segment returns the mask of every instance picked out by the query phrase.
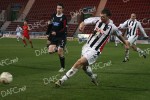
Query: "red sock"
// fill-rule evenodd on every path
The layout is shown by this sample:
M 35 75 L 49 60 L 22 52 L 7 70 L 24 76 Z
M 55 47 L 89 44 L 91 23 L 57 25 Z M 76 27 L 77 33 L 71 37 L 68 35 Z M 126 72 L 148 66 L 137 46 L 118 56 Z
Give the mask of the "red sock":
M 26 46 L 27 44 L 25 40 L 24 39 L 23 42 Z

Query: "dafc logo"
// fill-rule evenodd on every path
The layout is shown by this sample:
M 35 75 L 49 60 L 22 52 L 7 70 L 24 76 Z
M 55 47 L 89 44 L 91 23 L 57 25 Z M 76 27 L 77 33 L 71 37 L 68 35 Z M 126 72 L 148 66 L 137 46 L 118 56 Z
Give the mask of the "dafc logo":
M 40 28 L 41 27 L 45 27 L 49 24 L 53 22 L 49 21 L 39 20 L 41 21 L 35 22 L 32 24 L 28 24 L 31 30 Z
M 150 24 L 150 19 L 148 18 L 144 18 L 139 20 L 143 25 L 146 25 Z
M 77 10 L 74 12 L 70 12 L 71 18 L 73 18 L 77 17 L 77 16 L 82 14 L 83 13 L 84 15 L 84 12 L 85 14 L 84 9 L 79 9 L 79 11 Z M 95 6 L 91 9 L 88 9 L 86 13 L 92 13 L 96 11 L 96 7 Z

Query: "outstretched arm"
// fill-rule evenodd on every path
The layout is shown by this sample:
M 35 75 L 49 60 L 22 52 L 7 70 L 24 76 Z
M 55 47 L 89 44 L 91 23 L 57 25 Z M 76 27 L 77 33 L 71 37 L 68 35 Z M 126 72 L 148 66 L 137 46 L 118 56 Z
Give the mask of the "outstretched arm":
M 125 44 L 126 48 L 129 48 L 129 44 L 128 43 L 122 35 L 122 33 L 115 25 L 113 29 L 113 30 L 117 37 Z
M 118 28 L 121 29 L 126 29 L 128 26 L 128 20 L 124 22 L 125 23 L 120 24 Z
M 95 22 L 97 22 L 101 19 L 98 17 L 90 17 L 92 18 L 88 18 L 84 20 L 84 21 L 80 23 L 79 28 L 79 30 L 83 32 L 84 29 L 86 25 L 95 24 L 97 23 Z
M 144 36 L 144 37 L 148 37 L 143 28 L 140 22 L 139 21 L 138 26 L 141 32 Z

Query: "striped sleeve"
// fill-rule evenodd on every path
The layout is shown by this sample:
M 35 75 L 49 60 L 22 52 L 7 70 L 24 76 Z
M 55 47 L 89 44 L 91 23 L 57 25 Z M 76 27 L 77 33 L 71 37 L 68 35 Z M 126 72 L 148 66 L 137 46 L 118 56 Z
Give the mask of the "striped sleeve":
M 84 22 L 85 25 L 93 24 L 97 24 L 95 23 L 98 22 L 100 19 L 100 17 L 92 17 L 85 19 Z
M 123 23 L 119 25 L 119 28 L 124 29 L 128 27 L 128 20 Z
M 123 34 L 122 33 L 113 23 L 112 27 L 113 31 L 112 29 L 113 33 L 114 33 L 118 36 Z
M 140 22 L 138 22 L 138 27 L 143 35 L 145 36 L 143 37 L 148 37 L 143 28 Z

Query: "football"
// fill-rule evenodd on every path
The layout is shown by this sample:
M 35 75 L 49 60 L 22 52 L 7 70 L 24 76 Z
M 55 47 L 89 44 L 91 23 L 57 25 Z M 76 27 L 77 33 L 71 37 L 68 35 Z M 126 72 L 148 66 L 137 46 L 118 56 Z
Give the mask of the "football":
M 13 79 L 13 76 L 8 72 L 2 72 L 0 76 L 0 83 L 7 84 L 11 83 Z

